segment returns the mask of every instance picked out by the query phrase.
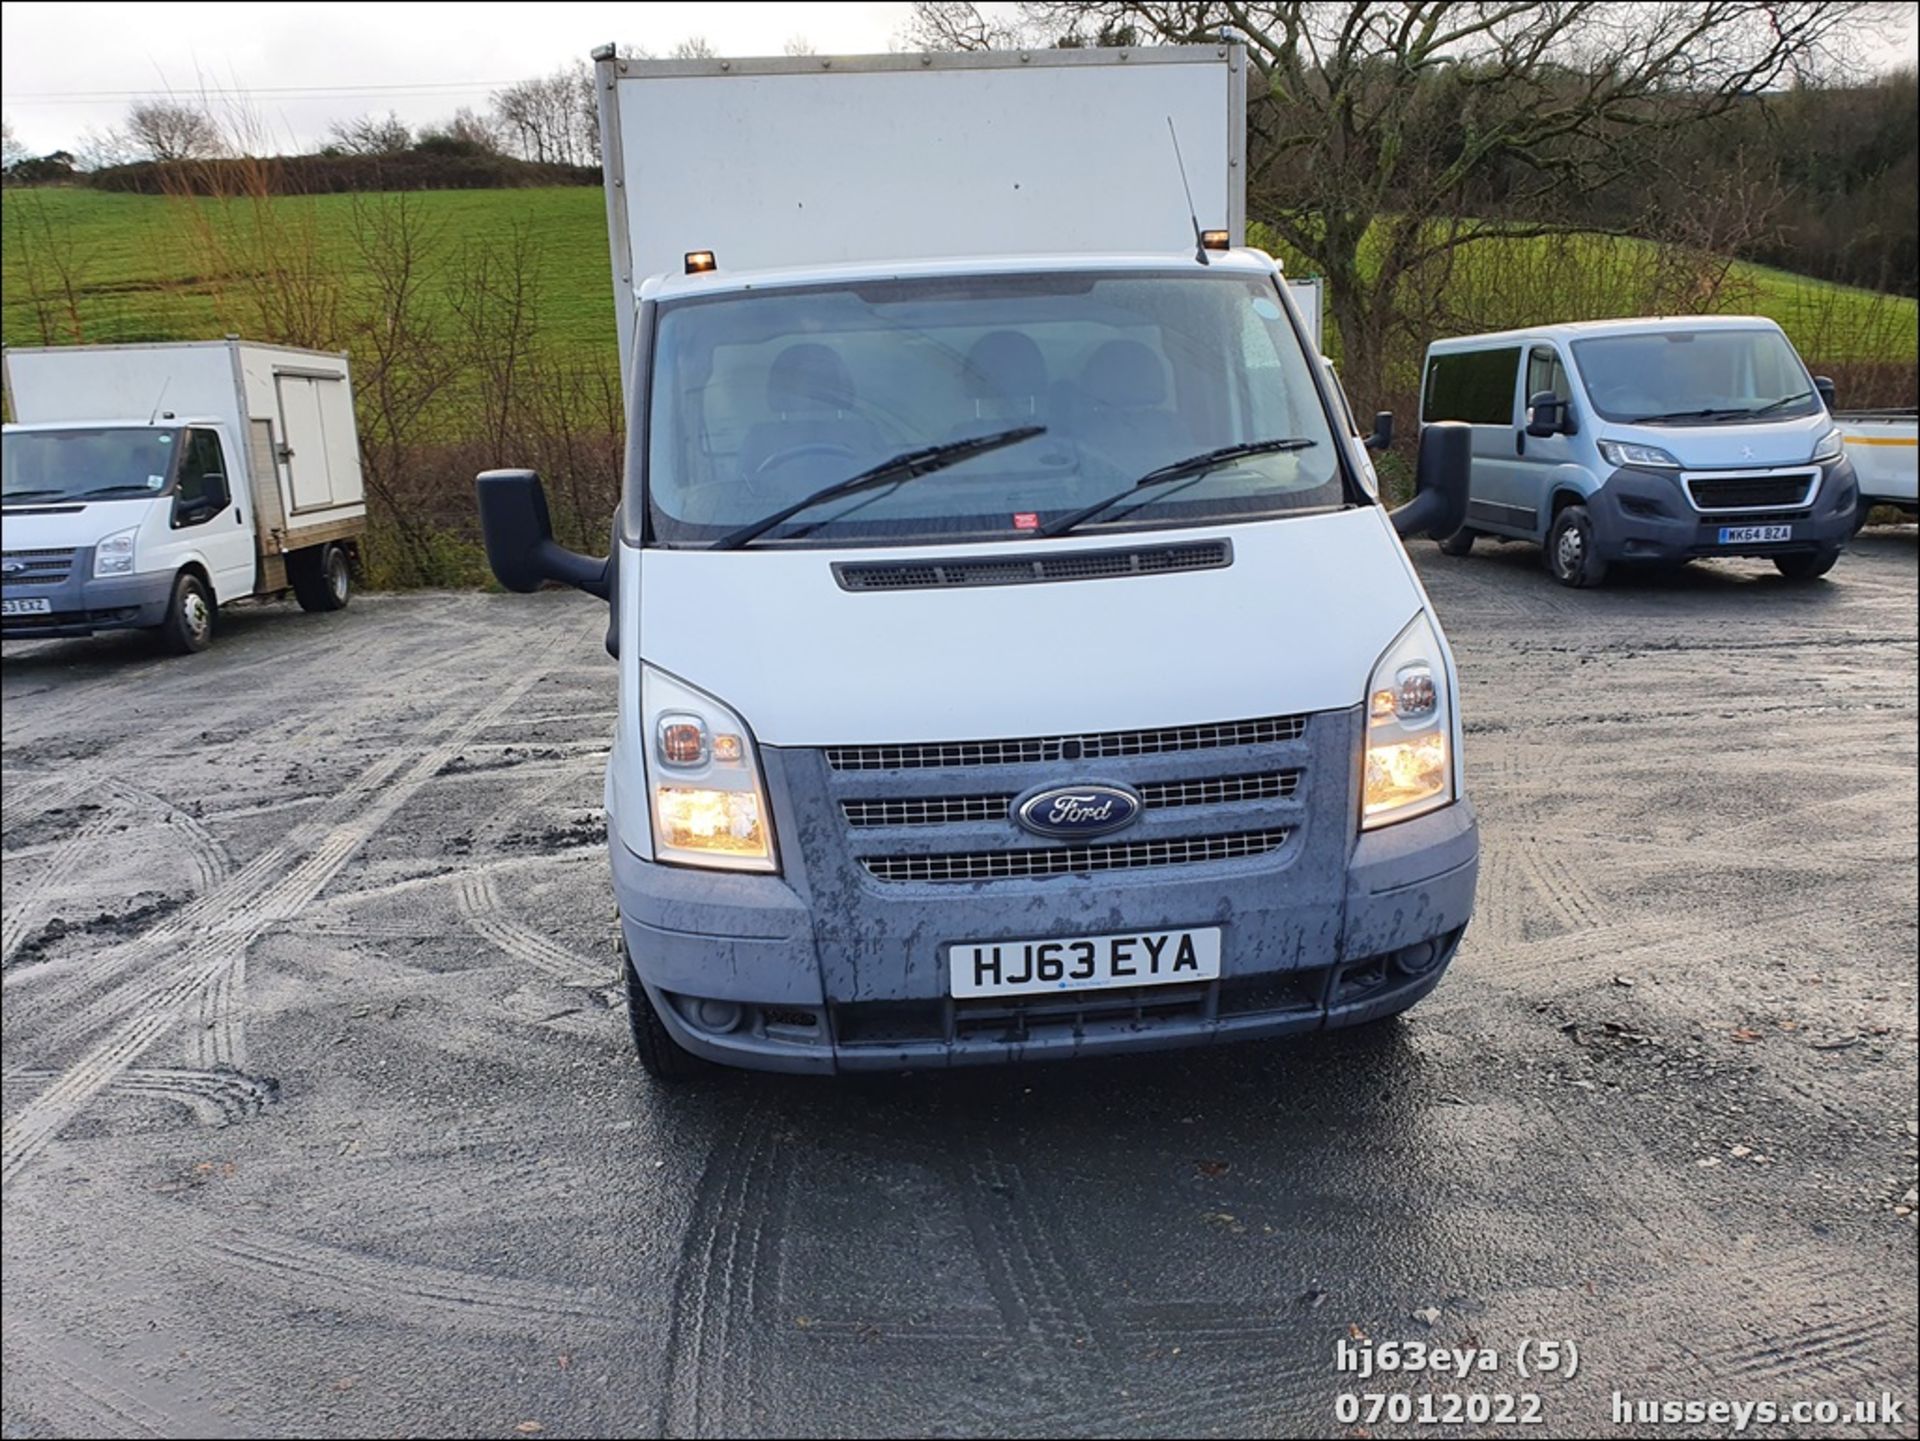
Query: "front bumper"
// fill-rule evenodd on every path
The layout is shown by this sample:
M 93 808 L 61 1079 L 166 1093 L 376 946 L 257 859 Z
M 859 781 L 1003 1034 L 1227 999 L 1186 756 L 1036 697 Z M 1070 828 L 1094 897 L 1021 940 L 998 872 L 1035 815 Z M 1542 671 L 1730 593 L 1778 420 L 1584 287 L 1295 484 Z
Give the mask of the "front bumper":
M 1193 866 L 1195 874 L 1143 883 L 1107 877 L 1060 876 L 1039 884 L 1040 896 L 1018 883 L 982 887 L 929 904 L 927 921 L 903 929 L 850 927 L 820 916 L 787 878 L 698 871 L 646 862 L 612 841 L 613 877 L 626 942 L 642 983 L 670 1033 L 688 1051 L 720 1063 L 757 1069 L 820 1073 L 914 1069 L 1130 1053 L 1258 1039 L 1356 1024 L 1404 1009 L 1432 990 L 1449 964 L 1471 914 L 1478 863 L 1478 830 L 1465 800 L 1434 813 L 1362 836 L 1340 850 L 1346 860 L 1321 888 L 1257 860 Z M 1214 982 L 1005 1000 L 955 1001 L 947 995 L 944 944 L 959 940 L 1167 929 L 1204 924 L 1222 928 L 1222 975 Z M 729 1028 L 714 1030 L 696 1020 L 701 1000 L 731 1002 Z
M 1854 533 L 1859 496 L 1852 465 L 1844 459 L 1826 465 L 1811 503 L 1805 508 L 1697 511 L 1682 492 L 1681 480 L 1670 472 L 1618 469 L 1586 500 L 1600 556 L 1610 561 L 1676 562 L 1713 556 L 1769 557 L 1809 553 L 1843 546 Z M 1721 544 L 1719 538 L 1721 527 L 1790 524 L 1793 536 L 1785 542 Z
M 58 580 L 5 584 L 4 597 L 7 601 L 43 599 L 49 602 L 48 614 L 0 616 L 0 634 L 9 639 L 52 638 L 88 635 L 99 631 L 154 626 L 162 622 L 171 599 L 173 576 L 168 573 L 148 573 L 121 577 L 93 578 L 93 550 L 86 548 L 75 551 L 66 574 Z

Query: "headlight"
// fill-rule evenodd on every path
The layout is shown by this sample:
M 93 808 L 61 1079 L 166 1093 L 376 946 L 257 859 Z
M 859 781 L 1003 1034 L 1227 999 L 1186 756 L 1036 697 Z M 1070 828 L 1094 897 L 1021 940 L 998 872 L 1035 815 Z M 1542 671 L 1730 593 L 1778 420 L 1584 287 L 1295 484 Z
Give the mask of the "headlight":
M 1811 457 L 1812 462 L 1827 462 L 1839 459 L 1844 453 L 1844 438 L 1841 429 L 1833 428 L 1816 444 Z
M 138 526 L 108 535 L 97 543 L 95 550 L 93 575 L 97 577 L 131 574 L 134 570 L 135 544 Z
M 1371 829 L 1426 813 L 1454 800 L 1450 707 L 1444 657 L 1433 625 L 1424 612 L 1414 618 L 1377 663 L 1368 684 L 1361 829 Z
M 1601 439 L 1596 443 L 1603 460 L 1614 466 L 1663 469 L 1680 469 L 1680 462 L 1668 452 L 1658 447 L 1636 443 Z
M 648 751 L 646 761 L 656 858 L 701 867 L 769 872 L 777 869 L 769 814 L 751 740 L 742 721 L 719 701 L 657 670 L 642 665 L 641 702 Z

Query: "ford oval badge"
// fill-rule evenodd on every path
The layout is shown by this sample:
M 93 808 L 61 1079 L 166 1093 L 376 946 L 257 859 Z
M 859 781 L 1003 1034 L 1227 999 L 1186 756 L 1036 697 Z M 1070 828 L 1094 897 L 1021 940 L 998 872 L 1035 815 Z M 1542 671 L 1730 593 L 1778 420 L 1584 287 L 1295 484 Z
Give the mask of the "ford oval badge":
M 1057 838 L 1086 838 L 1104 835 L 1122 828 L 1134 821 L 1143 807 L 1139 796 L 1129 789 L 1103 784 L 1052 787 L 1033 794 L 1018 802 L 1013 813 L 1021 826 L 1038 835 Z

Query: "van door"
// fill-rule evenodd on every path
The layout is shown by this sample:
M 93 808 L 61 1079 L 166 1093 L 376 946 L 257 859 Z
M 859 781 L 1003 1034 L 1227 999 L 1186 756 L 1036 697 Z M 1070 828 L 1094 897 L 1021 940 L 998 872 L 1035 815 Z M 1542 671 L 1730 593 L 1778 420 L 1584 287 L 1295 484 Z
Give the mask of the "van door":
M 1571 387 L 1566 367 L 1555 345 L 1536 341 L 1528 350 L 1525 381 L 1520 394 L 1516 442 L 1522 460 L 1515 470 L 1517 500 L 1533 507 L 1532 526 L 1544 537 L 1549 512 L 1548 499 L 1561 467 L 1575 463 L 1576 457 L 1571 438 L 1563 433 L 1541 438 L 1525 432 L 1529 414 L 1527 407 L 1533 395 L 1545 391 L 1566 403 L 1562 416 L 1573 415 Z
M 239 485 L 239 474 L 230 463 L 222 437 L 215 429 L 194 427 L 187 429 L 172 502 L 171 536 L 181 549 L 199 552 L 211 574 L 216 600 L 223 603 L 254 593 L 255 566 L 254 533 L 246 518 L 251 513 L 250 496 Z
M 1474 530 L 1533 538 L 1535 509 L 1527 499 L 1521 470 L 1525 462 L 1516 444 L 1515 418 L 1519 408 L 1524 347 L 1518 344 L 1503 344 L 1480 349 L 1430 353 L 1420 416 L 1424 424 L 1451 419 L 1472 425 L 1472 461 L 1467 524 Z
M 327 507 L 334 503 L 322 405 L 322 386 L 341 382 L 304 374 L 276 373 L 275 380 L 281 416 L 282 456 L 287 462 L 293 514 Z

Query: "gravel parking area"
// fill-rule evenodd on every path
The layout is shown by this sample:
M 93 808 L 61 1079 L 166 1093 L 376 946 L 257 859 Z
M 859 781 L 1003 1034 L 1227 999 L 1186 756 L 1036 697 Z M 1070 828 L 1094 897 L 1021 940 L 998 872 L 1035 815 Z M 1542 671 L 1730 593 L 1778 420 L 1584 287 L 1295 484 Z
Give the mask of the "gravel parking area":
M 1377 1033 L 1123 1062 L 846 1082 L 740 1075 L 669 1093 L 643 1077 L 618 1013 L 600 790 L 616 674 L 600 647 L 605 610 L 579 595 L 363 597 L 341 616 L 236 609 L 206 656 L 163 660 L 135 637 L 7 645 L 4 654 L 4 1435 L 1435 1434 L 1335 1413 L 1340 1393 L 1538 1393 L 1542 1436 L 1608 1434 L 1615 1400 L 1903 1400 L 1906 1420 L 1874 1434 L 1916 1434 L 1916 535 L 1910 526 L 1865 536 L 1827 582 L 1790 586 L 1763 563 L 1721 562 L 1578 594 L 1555 587 L 1521 546 L 1451 561 L 1415 546 L 1464 672 L 1469 787 L 1484 826 L 1478 913 L 1448 980 L 1404 1020 Z M 1491 1350 L 1501 1369 L 1460 1378 L 1337 1374 L 1336 1345 L 1365 1339 Z M 1518 1375 L 1518 1346 L 1541 1337 L 1576 1343 L 1575 1375 Z M 1778 1425 L 1749 1434 L 1863 1434 L 1860 1426 Z

